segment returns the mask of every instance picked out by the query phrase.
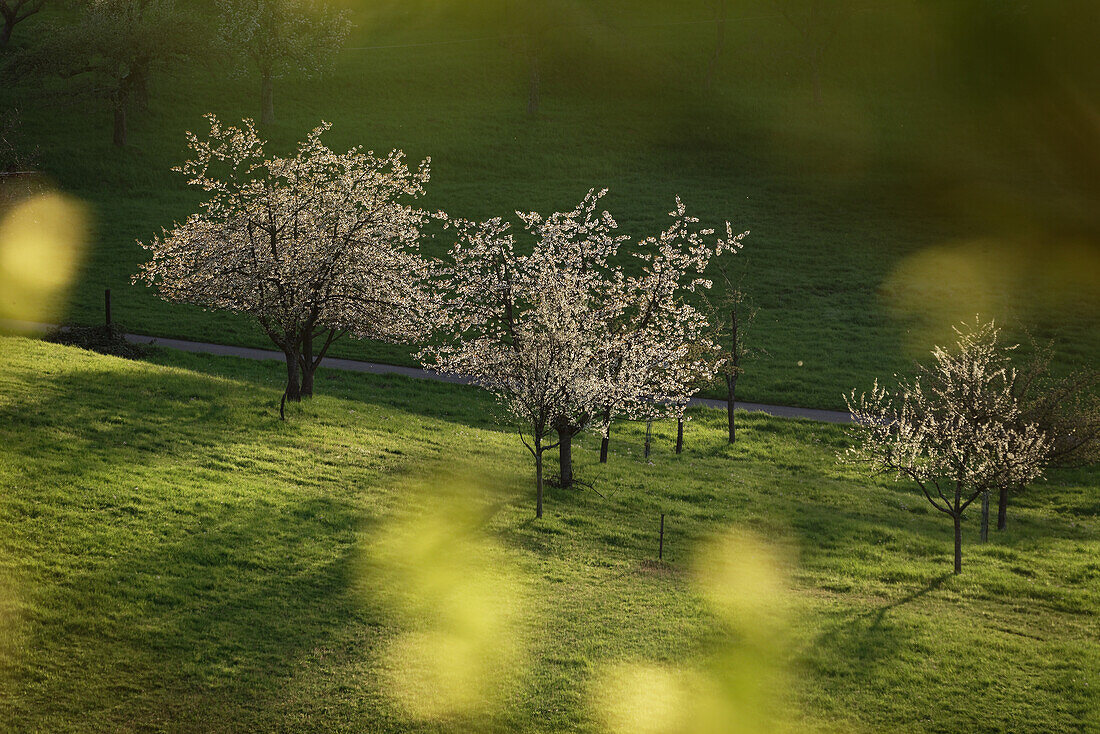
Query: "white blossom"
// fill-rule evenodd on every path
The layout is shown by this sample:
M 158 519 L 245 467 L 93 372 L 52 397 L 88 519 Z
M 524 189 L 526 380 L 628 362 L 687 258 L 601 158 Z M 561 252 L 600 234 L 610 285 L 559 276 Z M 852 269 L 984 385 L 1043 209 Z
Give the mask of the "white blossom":
M 208 195 L 196 213 L 142 245 L 153 255 L 135 278 L 157 287 L 163 299 L 252 315 L 287 357 L 289 374 L 288 397 L 294 397 L 296 371 L 309 378 L 332 341 L 346 334 L 392 342 L 415 342 L 425 331 L 431 297 L 425 288 L 429 267 L 419 253 L 421 231 L 430 214 L 409 203 L 422 195 L 429 176 L 428 160 L 411 170 L 399 150 L 381 157 L 357 147 L 340 154 L 329 149 L 320 139 L 330 126 L 322 122 L 289 157 L 269 156 L 250 119 L 238 127 L 224 127 L 214 115 L 207 115 L 211 132 L 205 137 L 187 133 L 193 157 L 177 169 Z M 325 340 L 314 360 L 313 338 Z
M 457 220 L 450 223 L 459 233 L 440 287 L 449 294 L 439 313 L 437 340 L 420 352 L 422 361 L 443 372 L 463 375 L 496 394 L 503 407 L 522 425 L 521 438 L 535 457 L 539 503 L 537 513 L 541 513 L 542 453 L 560 444 L 548 440 L 555 431 L 564 446 L 574 434 L 599 421 L 604 428 L 615 415 L 654 416 L 682 409 L 702 374 L 714 375 L 712 362 L 687 358 L 694 344 L 704 338 L 705 317 L 685 300 L 687 292 L 710 284 L 701 276 L 711 257 L 728 245 L 722 240 L 713 241 L 713 230 L 699 230 L 678 199 L 671 228 L 630 248 L 642 262 L 639 274 L 627 276 L 617 257 L 627 241 L 611 214 L 598 208 L 606 192 L 592 190 L 574 210 L 544 215 L 516 212 L 534 242 L 529 254 L 519 254 L 510 223 L 498 218 L 479 223 Z
M 855 421 L 862 429 L 857 447 L 848 451 L 849 459 L 865 463 L 872 471 L 915 482 L 933 507 L 954 518 L 956 531 L 956 573 L 961 567 L 959 524 L 963 512 L 980 494 L 1000 487 L 1030 482 L 1041 476 L 1050 442 L 1037 425 L 1022 420 L 1021 408 L 1013 387 L 1018 376 L 1010 364 L 1009 349 L 998 343 L 999 332 L 994 323 L 977 323 L 972 328 L 956 329 L 958 340 L 953 352 L 938 346 L 932 351 L 933 365 L 921 368 L 916 378 L 900 380 L 892 390 L 875 383 L 870 393 L 852 394 L 846 399 Z

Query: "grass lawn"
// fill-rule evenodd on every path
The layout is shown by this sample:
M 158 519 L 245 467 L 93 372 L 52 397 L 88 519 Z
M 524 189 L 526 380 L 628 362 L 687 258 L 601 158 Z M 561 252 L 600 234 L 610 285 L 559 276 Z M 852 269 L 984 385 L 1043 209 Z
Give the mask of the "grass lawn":
M 911 489 L 860 478 L 833 460 L 846 441 L 842 427 L 745 415 L 738 445 L 724 443 L 719 412 L 694 412 L 682 456 L 672 454 L 672 426 L 661 426 L 651 464 L 641 460 L 642 426 L 619 426 L 608 466 L 598 465 L 595 441 L 587 437 L 575 451 L 579 476 L 600 492 L 550 490 L 545 520 L 533 520 L 532 467 L 516 436 L 489 421 L 493 401 L 473 388 L 330 371 L 319 375 L 320 396 L 279 423 L 280 365 L 162 351 L 136 363 L 18 338 L 3 338 L 0 345 L 0 718 L 5 730 L 435 731 L 443 725 L 414 721 L 385 684 L 393 641 L 430 624 L 448 587 L 506 568 L 525 601 L 509 622 L 523 654 L 522 673 L 476 730 L 600 731 L 593 690 L 610 665 L 703 667 L 716 650 L 742 643 L 708 602 L 691 569 L 712 567 L 708 538 L 732 525 L 755 532 L 777 547 L 792 614 L 780 650 L 791 682 L 782 703 L 799 731 L 1100 731 L 1100 503 L 1097 471 L 1058 474 L 1015 501 L 1008 531 L 979 547 L 975 513 L 966 518 L 963 576 L 950 577 L 951 527 Z M 379 565 L 394 560 L 393 527 L 418 527 L 452 476 L 467 476 L 467 505 L 475 509 L 473 555 L 441 559 L 441 574 Z M 653 564 L 661 512 L 666 513 L 666 563 Z M 444 572 L 465 569 L 460 583 Z
M 608 205 L 628 234 L 657 232 L 678 193 L 710 225 L 727 218 L 752 234 L 740 259 L 744 286 L 760 309 L 750 340 L 768 355 L 750 366 L 738 389 L 745 400 L 838 409 L 845 392 L 902 369 L 975 312 L 1061 343 L 1061 367 L 1079 366 L 1100 354 L 1100 263 L 1090 176 L 1074 177 L 1083 155 L 1036 151 L 1042 136 L 1074 141 L 1046 128 L 1032 130 L 1017 108 L 1005 115 L 985 97 L 956 89 L 960 78 L 915 79 L 931 56 L 950 68 L 951 56 L 918 47 L 939 36 L 906 13 L 862 13 L 846 26 L 822 106 L 813 105 L 792 44 L 798 36 L 769 10 L 740 9 L 713 87 L 701 82 L 712 53 L 709 26 L 681 22 L 711 16 L 710 3 L 668 6 L 620 24 L 613 11 L 588 18 L 575 33 L 564 19 L 545 64 L 542 112 L 531 120 L 525 115 L 526 69 L 515 49 L 495 39 L 455 44 L 504 32 L 477 12 L 442 11 L 444 4 L 378 3 L 358 13 L 359 26 L 332 73 L 319 80 L 285 78 L 276 85 L 277 122 L 267 133 L 277 148 L 289 146 L 324 118 L 335 125 L 328 138 L 333 146 L 402 147 L 412 157 L 434 159 L 428 206 L 470 218 L 570 208 L 592 187 L 611 187 Z M 197 198 L 170 169 L 185 156 L 183 132 L 201 129 L 206 111 L 230 121 L 258 114 L 258 82 L 228 74 L 225 62 L 205 58 L 175 66 L 153 79 L 150 110 L 133 112 L 130 146 L 116 151 L 110 144 L 110 115 L 103 101 L 75 95 L 80 86 L 32 79 L 0 88 L 0 106 L 22 107 L 25 143 L 38 147 L 42 168 L 64 189 L 90 204 L 95 230 L 83 271 L 57 317 L 77 323 L 98 323 L 104 287 L 113 289 L 115 320 L 136 332 L 263 347 L 264 335 L 245 319 L 166 304 L 129 280 L 146 254 L 135 244 L 193 211 Z M 338 355 L 408 363 L 408 349 L 348 342 L 334 350 Z M 42 25 L 29 21 L 18 27 L 15 44 L 31 44 Z M 1049 124 L 1042 97 L 1031 96 L 1026 107 Z M 1083 91 L 1095 82 L 1087 64 L 1077 64 Z M 448 244 L 441 237 L 427 247 L 437 254 Z

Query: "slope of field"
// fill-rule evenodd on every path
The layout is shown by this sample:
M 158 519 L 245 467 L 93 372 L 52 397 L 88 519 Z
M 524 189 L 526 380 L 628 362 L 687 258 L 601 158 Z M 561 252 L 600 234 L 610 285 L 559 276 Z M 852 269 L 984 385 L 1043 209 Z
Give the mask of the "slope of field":
M 797 34 L 771 11 L 739 11 L 712 83 L 704 82 L 713 52 L 707 2 L 668 11 L 559 19 L 544 66 L 541 113 L 526 117 L 526 61 L 505 27 L 436 3 L 381 3 L 357 15 L 359 26 L 332 73 L 318 79 L 280 78 L 276 90 L 277 123 L 266 132 L 276 149 L 285 150 L 323 119 L 332 123 L 332 146 L 401 147 L 414 159 L 432 156 L 433 177 L 426 205 L 469 218 L 572 207 L 589 188 L 610 187 L 609 207 L 631 235 L 656 233 L 678 194 L 709 225 L 725 219 L 752 232 L 734 274 L 760 309 L 749 340 L 765 354 L 750 364 L 741 385 L 745 400 L 826 408 L 842 408 L 841 394 L 907 367 L 911 359 L 949 336 L 951 324 L 978 313 L 1062 344 L 1061 367 L 1079 366 L 1100 354 L 1100 260 L 1095 239 L 1095 201 L 1088 186 L 1086 151 L 1054 151 L 1041 146 L 1078 140 L 1057 130 L 1027 128 L 1022 114 L 1003 115 L 988 99 L 964 89 L 941 48 L 942 77 L 924 79 L 925 42 L 938 36 L 902 11 L 861 13 L 846 27 L 820 104 L 814 104 L 797 54 Z M 96 228 L 81 277 L 57 317 L 80 323 L 99 321 L 104 287 L 114 292 L 115 319 L 134 332 L 262 347 L 265 338 L 248 320 L 166 304 L 129 280 L 146 254 L 136 244 L 194 210 L 196 196 L 170 168 L 185 156 L 184 131 L 201 129 L 207 111 L 230 121 L 257 114 L 258 81 L 232 75 L 225 61 L 206 54 L 156 74 L 148 110 L 133 110 L 129 147 L 113 150 L 107 106 L 78 82 L 27 79 L 0 87 L 0 106 L 22 108 L 24 145 L 38 148 L 41 167 L 60 187 L 89 203 Z M 340 355 L 408 363 L 408 349 L 348 342 L 335 349 Z M 15 44 L 32 45 L 42 24 L 29 21 L 18 29 Z M 1033 95 L 1026 106 L 1047 123 L 1052 119 Z M 426 249 L 438 255 L 448 243 L 439 236 Z M 1075 108 L 1056 100 L 1061 115 L 1071 116 Z
M 847 440 L 841 427 L 743 414 L 741 441 L 731 448 L 722 440 L 721 412 L 696 411 L 688 425 L 684 455 L 672 454 L 670 426 L 659 426 L 652 461 L 641 460 L 641 426 L 617 428 L 610 464 L 599 466 L 591 438 L 575 450 L 579 475 L 593 490 L 549 490 L 546 519 L 534 522 L 531 460 L 513 433 L 493 426 L 491 400 L 472 388 L 346 373 L 324 373 L 317 398 L 278 421 L 279 365 L 161 351 L 139 363 L 21 339 L 3 338 L 0 345 L 0 717 L 6 730 L 435 731 L 442 725 L 415 719 L 388 685 L 387 661 L 395 640 L 430 626 L 448 589 L 508 569 L 527 602 L 506 621 L 524 656 L 506 695 L 477 717 L 477 730 L 598 731 L 602 720 L 597 682 L 623 666 L 659 671 L 701 665 L 753 626 L 738 626 L 737 611 L 723 624 L 694 570 L 721 567 L 708 538 L 734 525 L 768 539 L 784 562 L 759 590 L 785 588 L 790 617 L 773 656 L 790 663 L 780 706 L 801 730 L 1098 732 L 1100 530 L 1096 472 L 1060 473 L 1016 501 L 1008 531 L 979 547 L 975 515 L 967 517 L 963 576 L 950 577 L 950 527 L 910 489 L 862 479 L 834 462 Z M 379 574 L 378 567 L 394 560 L 393 527 L 420 527 L 450 485 L 460 487 L 454 520 L 473 514 L 469 555 L 412 557 L 413 573 Z M 655 563 L 659 514 L 666 513 L 665 563 Z M 417 559 L 440 559 L 439 574 L 417 569 Z M 662 702 L 667 690 L 653 687 L 638 700 Z M 478 667 L 463 667 L 459 681 L 477 677 Z M 505 585 L 477 586 L 495 599 Z M 654 672 L 642 681 L 677 680 Z

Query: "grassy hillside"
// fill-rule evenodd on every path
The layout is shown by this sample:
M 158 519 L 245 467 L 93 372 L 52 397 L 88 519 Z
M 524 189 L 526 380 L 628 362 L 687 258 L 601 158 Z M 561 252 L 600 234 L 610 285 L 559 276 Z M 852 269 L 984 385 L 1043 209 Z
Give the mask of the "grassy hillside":
M 740 381 L 744 399 L 837 408 L 843 392 L 900 369 L 975 311 L 1063 343 L 1063 367 L 1079 365 L 1100 355 L 1100 301 L 1093 130 L 1086 105 L 1097 83 L 1091 62 L 1077 63 L 1093 14 L 1046 34 L 1048 17 L 1004 15 L 1005 27 L 946 9 L 905 5 L 856 13 L 846 22 L 823 73 L 824 99 L 815 105 L 796 32 L 766 3 L 735 3 L 713 80 L 706 82 L 714 51 L 713 2 L 683 4 L 565 3 L 543 61 L 543 107 L 538 118 L 525 116 L 527 68 L 499 3 L 353 3 L 359 27 L 330 74 L 318 80 L 287 78 L 276 86 L 277 123 L 267 132 L 276 146 L 289 146 L 322 118 L 333 123 L 333 146 L 402 147 L 413 158 L 433 157 L 429 204 L 465 217 L 568 208 L 590 187 L 611 187 L 610 207 L 630 234 L 656 232 L 677 193 L 710 224 L 726 218 L 753 233 L 740 260 L 744 286 L 761 310 L 751 339 L 768 354 Z M 183 132 L 200 127 L 206 111 L 233 120 L 258 113 L 258 82 L 229 74 L 226 61 L 204 53 L 155 76 L 149 111 L 133 111 L 130 147 L 113 150 L 107 107 L 77 84 L 29 79 L 0 87 L 0 105 L 22 108 L 24 144 L 38 147 L 42 170 L 91 206 L 95 231 L 84 269 L 59 318 L 87 324 L 100 319 L 103 288 L 113 288 L 116 320 L 143 333 L 253 345 L 265 343 L 260 331 L 242 319 L 164 304 L 146 289 L 128 284 L 144 254 L 135 243 L 192 211 L 196 198 L 169 169 L 184 156 Z M 337 353 L 402 362 L 410 359 L 405 349 L 347 343 Z M 37 20 L 20 25 L 14 44 L 31 46 L 43 25 Z M 1015 67 L 997 61 L 1010 30 L 1025 36 L 1009 46 Z
M 600 466 L 591 439 L 577 447 L 578 473 L 595 491 L 550 491 L 547 520 L 533 522 L 530 461 L 514 435 L 487 420 L 493 401 L 471 388 L 327 371 L 318 384 L 322 394 L 281 423 L 275 414 L 281 379 L 278 365 L 160 351 L 144 362 L 131 362 L 22 339 L 4 338 L 0 347 L 0 722 L 12 731 L 197 730 L 439 730 L 439 725 L 415 722 L 385 686 L 392 642 L 431 625 L 453 585 L 476 584 L 493 599 L 515 586 L 526 600 L 510 618 L 491 606 L 523 652 L 522 672 L 478 729 L 598 731 L 600 697 L 592 691 L 610 666 L 699 666 L 755 628 L 723 620 L 692 570 L 722 568 L 707 539 L 733 525 L 770 539 L 781 559 L 778 575 L 757 577 L 748 597 L 776 585 L 792 611 L 771 655 L 790 663 L 780 705 L 800 729 L 938 731 L 1098 731 L 1100 530 L 1096 472 L 1061 473 L 1019 498 L 1008 531 L 979 547 L 973 512 L 965 526 L 964 575 L 950 578 L 951 528 L 910 489 L 863 480 L 833 462 L 846 440 L 841 427 L 744 415 L 740 443 L 725 445 L 719 412 L 693 413 L 683 456 L 671 453 L 671 427 L 661 426 L 652 463 L 640 460 L 641 428 L 626 425 L 616 433 L 610 464 Z M 472 553 L 442 556 L 394 541 L 394 527 L 419 528 L 451 484 L 463 488 L 452 517 Z M 666 564 L 654 564 L 658 517 L 666 517 Z M 484 585 L 487 569 L 511 569 L 509 585 Z M 661 688 L 646 688 L 641 700 L 663 700 Z

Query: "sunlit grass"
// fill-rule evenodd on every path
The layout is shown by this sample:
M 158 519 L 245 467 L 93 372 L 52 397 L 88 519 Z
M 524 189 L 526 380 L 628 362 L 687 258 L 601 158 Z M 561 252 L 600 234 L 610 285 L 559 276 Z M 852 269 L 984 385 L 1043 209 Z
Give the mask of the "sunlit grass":
M 587 438 L 575 449 L 578 475 L 597 491 L 549 491 L 546 520 L 534 522 L 531 462 L 515 436 L 488 421 L 492 400 L 471 388 L 331 371 L 319 374 L 322 393 L 279 422 L 280 366 L 163 351 L 140 363 L 19 339 L 2 339 L 0 349 L 0 718 L 14 730 L 174 729 L 420 731 L 487 721 L 484 728 L 537 731 L 624 729 L 635 713 L 605 703 L 645 699 L 652 707 L 651 731 L 683 731 L 683 702 L 697 706 L 715 692 L 752 690 L 722 679 L 759 654 L 784 686 L 774 703 L 798 730 L 1057 731 L 1094 730 L 1100 659 L 1096 643 L 1100 563 L 1096 472 L 1059 473 L 1014 504 L 1008 532 L 979 547 L 974 514 L 965 525 L 965 574 L 950 578 L 951 533 L 916 494 L 899 486 L 871 483 L 833 461 L 846 440 L 840 427 L 744 414 L 739 444 L 725 444 L 721 412 L 698 412 L 687 425 L 685 454 L 673 454 L 674 425 L 658 425 L 652 464 L 641 459 L 644 426 L 617 427 L 609 465 L 598 464 L 598 444 Z M 444 693 L 466 655 L 475 663 L 452 697 Z M 665 563 L 655 562 L 660 513 L 666 513 Z M 510 646 L 478 643 L 511 628 Z

